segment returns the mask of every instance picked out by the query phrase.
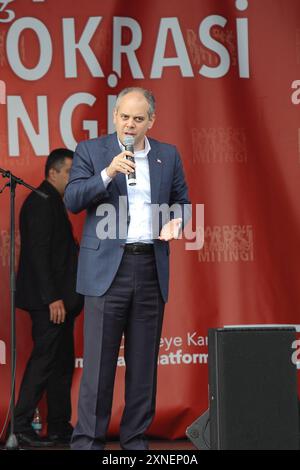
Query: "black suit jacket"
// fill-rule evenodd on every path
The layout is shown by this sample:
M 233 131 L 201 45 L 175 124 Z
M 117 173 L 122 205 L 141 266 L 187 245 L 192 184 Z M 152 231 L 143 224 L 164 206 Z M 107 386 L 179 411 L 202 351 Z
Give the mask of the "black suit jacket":
M 80 312 L 83 306 L 83 297 L 76 292 L 76 280 L 78 248 L 74 238 L 71 225 L 62 198 L 54 186 L 46 180 L 37 188 L 50 196 L 46 200 L 33 192 L 26 199 L 21 209 L 20 216 L 21 249 L 16 289 L 16 306 L 27 311 L 44 308 L 52 302 L 63 298 L 67 312 L 76 315 Z

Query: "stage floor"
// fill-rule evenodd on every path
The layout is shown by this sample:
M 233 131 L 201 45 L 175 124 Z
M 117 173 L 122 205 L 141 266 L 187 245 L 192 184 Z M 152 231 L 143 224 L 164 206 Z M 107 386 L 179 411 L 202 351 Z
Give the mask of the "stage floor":
M 187 440 L 177 440 L 173 441 L 161 440 L 149 440 L 149 450 L 174 450 L 178 451 L 183 450 L 197 450 L 191 442 Z M 114 451 L 121 450 L 120 446 L 118 441 L 111 441 L 107 443 L 105 450 L 111 451 L 110 450 Z M 69 446 L 60 446 L 56 445 L 58 446 L 43 448 L 45 449 L 33 449 L 36 450 L 69 450 Z M 27 449 L 34 450 L 30 447 L 22 446 L 22 448 Z M 3 448 L 3 444 L 0 446 Z

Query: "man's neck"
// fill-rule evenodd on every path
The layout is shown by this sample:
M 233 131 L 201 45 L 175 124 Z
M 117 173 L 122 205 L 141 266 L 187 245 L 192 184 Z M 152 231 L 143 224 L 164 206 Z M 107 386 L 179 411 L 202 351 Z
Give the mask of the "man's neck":
M 145 149 L 145 136 L 143 140 L 137 147 L 134 147 L 135 151 L 141 151 Z
M 55 183 L 51 181 L 47 178 L 46 177 L 46 181 L 53 186 L 53 187 L 59 194 L 63 199 L 63 196 L 65 195 L 61 194 L 61 193 L 58 188 L 59 187 L 56 187 Z

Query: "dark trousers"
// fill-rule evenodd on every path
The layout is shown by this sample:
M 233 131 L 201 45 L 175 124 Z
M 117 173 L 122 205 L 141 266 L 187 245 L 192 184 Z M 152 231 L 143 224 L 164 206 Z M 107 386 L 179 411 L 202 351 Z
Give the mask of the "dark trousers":
M 74 341 L 73 337 L 74 319 L 71 315 L 66 317 L 66 321 L 61 324 L 55 324 L 49 320 L 49 309 L 37 310 L 29 312 L 32 320 L 32 337 L 34 345 L 24 373 L 18 399 L 15 410 L 15 432 L 25 432 L 31 429 L 31 422 L 36 408 L 44 392 L 47 392 L 48 418 L 47 416 L 48 428 L 48 432 L 53 433 L 60 432 L 71 419 L 71 399 L 70 395 L 74 365 Z
M 154 416 L 155 410 L 157 363 L 163 317 L 164 305 L 158 283 L 154 254 L 129 254 L 125 252 L 117 274 L 109 290 L 102 297 L 85 297 L 84 343 L 84 365 L 80 391 L 78 411 L 78 421 L 73 434 L 71 449 L 103 449 L 111 413 L 115 375 L 120 345 L 123 333 L 125 337 L 124 351 L 126 364 L 125 387 L 125 406 L 120 425 L 120 441 L 122 449 L 147 449 L 147 442 L 144 435 Z

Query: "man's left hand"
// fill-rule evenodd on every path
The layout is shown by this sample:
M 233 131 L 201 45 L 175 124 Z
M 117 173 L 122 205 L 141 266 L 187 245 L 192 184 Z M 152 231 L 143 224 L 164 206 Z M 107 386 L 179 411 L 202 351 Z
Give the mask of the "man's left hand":
M 157 239 L 164 241 L 169 241 L 173 239 L 177 239 L 178 238 L 182 222 L 182 218 L 177 218 L 170 221 L 163 226 L 161 230 L 160 235 Z

